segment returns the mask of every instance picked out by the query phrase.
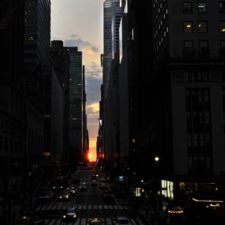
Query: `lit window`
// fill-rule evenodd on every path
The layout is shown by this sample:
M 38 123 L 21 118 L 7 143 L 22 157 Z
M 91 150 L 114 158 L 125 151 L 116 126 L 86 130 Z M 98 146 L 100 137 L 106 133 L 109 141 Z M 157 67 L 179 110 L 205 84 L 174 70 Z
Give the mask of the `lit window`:
M 223 22 L 220 22 L 219 26 L 220 32 L 224 33 L 225 31 L 225 21 L 221 21 Z
M 184 28 L 184 32 L 187 33 L 192 33 L 193 29 L 193 27 L 192 22 L 184 22 L 184 26 L 183 24 Z
M 201 33 L 207 32 L 208 28 L 206 27 L 208 27 L 207 22 L 201 21 L 202 22 L 198 22 L 198 32 L 203 32 Z
M 219 12 L 221 13 L 225 13 L 225 1 L 220 1 L 219 4 Z
M 199 2 L 197 6 L 198 8 L 198 13 L 207 13 L 207 3 L 205 2 Z
M 192 12 L 192 2 L 184 2 L 183 5 L 183 13 L 186 14 L 191 14 Z

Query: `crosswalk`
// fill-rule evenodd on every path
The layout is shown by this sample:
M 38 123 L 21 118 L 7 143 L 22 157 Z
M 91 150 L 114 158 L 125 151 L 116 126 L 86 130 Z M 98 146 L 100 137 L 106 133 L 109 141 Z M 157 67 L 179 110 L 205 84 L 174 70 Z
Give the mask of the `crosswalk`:
M 78 210 L 129 210 L 129 207 L 127 206 L 115 205 L 96 204 L 93 205 L 89 204 L 73 204 L 74 208 Z M 50 204 L 42 204 L 37 206 L 34 210 L 37 212 L 42 211 L 46 211 L 63 210 L 63 211 L 67 209 L 70 205 L 71 207 L 71 203 L 67 203 L 57 202 L 56 203 Z
M 87 225 L 88 223 L 88 219 L 86 218 L 78 218 L 74 221 L 65 221 L 62 219 L 56 218 L 58 219 L 45 219 L 45 224 L 48 225 Z M 133 225 L 144 225 L 144 224 L 140 219 L 136 219 L 130 218 L 130 224 Z M 104 218 L 105 225 L 113 225 L 115 224 L 114 219 L 115 218 Z

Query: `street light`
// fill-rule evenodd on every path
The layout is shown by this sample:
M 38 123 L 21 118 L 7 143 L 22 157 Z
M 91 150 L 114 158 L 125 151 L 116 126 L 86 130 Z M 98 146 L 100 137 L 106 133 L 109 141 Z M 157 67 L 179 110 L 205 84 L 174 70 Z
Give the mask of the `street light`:
M 157 162 L 161 159 L 160 158 L 157 154 L 154 158 L 154 161 Z

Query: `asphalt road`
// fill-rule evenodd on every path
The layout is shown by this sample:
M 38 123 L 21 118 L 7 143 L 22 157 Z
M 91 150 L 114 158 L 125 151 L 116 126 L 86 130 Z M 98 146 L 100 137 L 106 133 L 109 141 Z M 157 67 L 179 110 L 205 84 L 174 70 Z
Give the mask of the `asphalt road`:
M 130 225 L 143 225 L 144 223 L 136 216 L 136 212 L 127 205 L 120 205 L 116 198 L 114 203 L 109 204 L 104 202 L 102 198 L 103 194 L 103 190 L 101 189 L 99 180 L 102 175 L 100 173 L 96 183 L 92 182 L 91 178 L 95 171 L 93 170 L 78 169 L 74 175 L 80 178 L 80 183 L 86 183 L 87 187 L 87 190 L 79 191 L 79 185 L 75 185 L 76 191 L 76 195 L 72 196 L 67 200 L 60 201 L 57 197 L 52 202 L 40 204 L 37 205 L 34 210 L 34 213 L 44 219 L 46 225 L 61 225 L 65 224 L 72 225 L 87 225 L 89 218 L 99 218 L 103 219 L 106 225 L 115 225 L 115 218 L 119 216 L 126 216 L 130 221 Z M 73 221 L 68 221 L 63 219 L 63 215 L 66 211 L 72 205 L 74 206 L 77 215 L 77 219 Z M 110 184 L 106 183 L 107 188 L 110 189 Z

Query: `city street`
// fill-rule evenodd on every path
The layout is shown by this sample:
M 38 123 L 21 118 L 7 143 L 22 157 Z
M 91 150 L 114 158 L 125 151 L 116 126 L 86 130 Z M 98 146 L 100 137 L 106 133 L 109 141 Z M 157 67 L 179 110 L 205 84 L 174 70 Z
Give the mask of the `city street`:
M 105 224 L 110 225 L 115 224 L 115 219 L 119 216 L 124 216 L 128 218 L 131 224 L 136 225 L 140 225 L 144 224 L 136 215 L 136 213 L 127 205 L 120 205 L 117 199 L 112 203 L 104 202 L 103 197 L 103 192 L 105 189 L 110 190 L 110 184 L 105 182 L 105 188 L 103 191 L 101 188 L 101 184 L 100 179 L 103 178 L 103 175 L 99 175 L 97 180 L 93 182 L 91 179 L 92 175 L 95 172 L 92 170 L 86 170 L 78 169 L 74 175 L 75 177 L 79 176 L 80 180 L 80 186 L 85 183 L 87 187 L 87 190 L 79 190 L 79 184 L 75 185 L 76 194 L 72 196 L 65 200 L 59 200 L 59 194 L 57 194 L 53 201 L 46 203 L 40 203 L 35 206 L 33 210 L 33 215 L 37 216 L 45 221 L 45 225 L 53 225 L 70 224 L 83 225 L 88 224 L 89 219 L 94 218 L 100 218 Z M 73 220 L 67 220 L 62 217 L 70 206 L 73 206 L 77 215 L 77 218 Z M 70 178 L 70 182 L 73 180 Z

